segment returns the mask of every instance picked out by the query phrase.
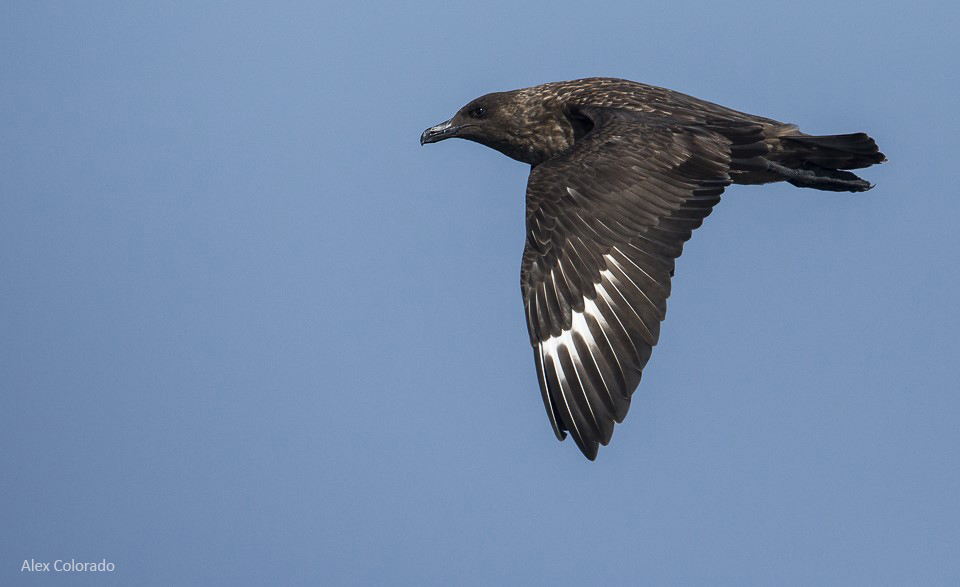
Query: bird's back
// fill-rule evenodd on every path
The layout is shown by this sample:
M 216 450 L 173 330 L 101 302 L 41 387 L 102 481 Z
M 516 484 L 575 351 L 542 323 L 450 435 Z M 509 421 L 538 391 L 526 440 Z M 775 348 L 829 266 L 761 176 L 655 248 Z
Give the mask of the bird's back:
M 779 132 L 796 131 L 796 126 L 771 119 L 738 111 L 670 89 L 617 78 L 594 77 L 561 82 L 552 82 L 529 88 L 530 92 L 541 95 L 546 100 L 554 99 L 564 103 L 582 106 L 597 106 L 630 110 L 647 113 L 653 116 L 694 123 L 729 121 L 752 122 Z

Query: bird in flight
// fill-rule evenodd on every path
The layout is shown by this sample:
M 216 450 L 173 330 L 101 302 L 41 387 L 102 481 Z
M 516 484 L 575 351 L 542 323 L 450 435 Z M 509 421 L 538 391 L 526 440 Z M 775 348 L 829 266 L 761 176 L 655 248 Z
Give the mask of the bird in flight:
M 488 94 L 471 101 L 448 120 L 422 132 L 421 145 L 456 137 L 480 143 L 531 166 L 526 193 L 526 241 L 521 264 L 521 291 L 540 389 L 553 430 L 561 442 L 568 433 L 585 456 L 594 461 L 600 445 L 609 444 L 615 423 L 622 422 L 660 332 L 676 260 L 689 237 L 718 202 L 726 185 L 785 181 L 797 186 L 833 191 L 864 192 L 873 186 L 850 171 L 886 161 L 873 139 L 863 133 L 822 136 L 805 135 L 794 125 L 740 112 L 664 88 L 614 78 L 589 78 Z

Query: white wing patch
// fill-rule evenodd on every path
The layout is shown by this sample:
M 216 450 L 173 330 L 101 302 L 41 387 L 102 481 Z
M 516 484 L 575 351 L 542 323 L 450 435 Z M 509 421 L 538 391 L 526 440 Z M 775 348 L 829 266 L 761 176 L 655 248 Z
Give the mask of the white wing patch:
M 570 329 L 562 331 L 560 335 L 549 338 L 538 345 L 541 356 L 541 365 L 544 370 L 551 369 L 555 372 L 557 380 L 561 386 L 560 395 L 563 401 L 563 410 L 569 417 L 567 421 L 575 428 L 574 433 L 582 437 L 577 427 L 569 402 L 574 401 L 572 397 L 572 391 L 568 377 L 576 379 L 579 384 L 577 388 L 584 391 L 587 387 L 581 377 L 583 370 L 583 359 L 580 355 L 574 342 L 574 336 L 578 336 L 585 342 L 590 354 L 599 351 L 591 333 L 585 315 L 593 316 L 603 320 L 594 301 L 584 297 L 584 312 L 573 312 Z M 573 373 L 567 373 L 560 358 L 560 350 L 561 346 L 567 352 L 574 367 Z M 590 403 L 584 392 L 585 405 L 589 407 Z M 544 381 L 550 381 L 548 377 L 544 374 Z M 554 399 L 548 394 L 551 403 Z M 591 408 L 590 415 L 595 419 Z
M 561 388 L 559 394 L 564 404 L 560 408 L 569 417 L 564 419 L 575 429 L 573 433 L 580 434 L 569 403 L 573 400 L 571 382 L 577 382 L 576 389 L 584 391 L 584 406 L 592 406 L 585 393 L 589 386 L 584 365 L 588 360 L 598 367 L 592 371 L 599 374 L 605 392 L 614 404 L 615 382 L 603 379 L 605 370 L 599 368 L 604 360 L 595 336 L 603 337 L 603 347 L 610 349 L 616 348 L 609 336 L 611 326 L 600 309 L 598 301 L 611 309 L 623 306 L 623 302 L 630 303 L 619 291 L 617 277 L 606 267 L 600 274 L 602 280 L 594 286 L 594 296 L 583 298 L 583 312 L 572 311 L 570 328 L 541 342 L 538 346 L 543 381 L 549 381 L 548 372 L 555 373 Z M 604 257 L 608 267 L 617 266 L 618 262 L 608 253 Z M 614 354 L 615 365 L 609 365 L 624 373 L 619 358 Z M 561 359 L 561 348 L 570 359 L 567 369 Z M 626 330 L 625 325 L 611 312 L 617 323 L 614 327 Z M 552 404 L 557 395 L 548 393 L 547 398 Z M 550 275 L 555 287 L 558 276 Z M 596 419 L 591 407 L 589 416 Z M 568 373 L 570 363 L 573 367 L 573 372 Z M 618 304 L 615 298 L 624 300 Z M 561 273 L 560 280 L 565 278 Z M 591 323 L 595 324 L 591 331 Z

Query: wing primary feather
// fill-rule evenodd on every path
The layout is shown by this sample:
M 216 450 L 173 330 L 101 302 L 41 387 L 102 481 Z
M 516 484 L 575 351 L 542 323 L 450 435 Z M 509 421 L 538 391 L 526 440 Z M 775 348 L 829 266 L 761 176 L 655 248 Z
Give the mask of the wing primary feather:
M 584 436 L 580 426 L 584 421 L 577 407 L 568 393 L 564 393 L 561 383 L 563 378 L 562 369 L 555 357 L 548 353 L 545 357 L 545 371 L 551 395 L 563 408 L 561 415 L 565 414 L 564 421 L 565 427 L 571 434 L 576 444 L 585 455 L 593 460 L 590 456 L 590 443 Z M 593 451 L 594 459 L 596 454 L 596 447 Z
M 643 369 L 640 360 L 642 354 L 630 330 L 622 321 L 612 298 L 606 291 L 605 284 L 609 284 L 609 280 L 605 278 L 597 287 L 598 296 L 595 300 L 602 316 L 609 325 L 619 328 L 610 328 L 606 331 L 613 339 L 608 338 L 614 353 L 623 370 L 625 385 L 628 380 L 629 370 L 636 369 Z
M 535 362 L 537 369 L 539 386 L 541 390 L 542 397 L 553 430 L 558 440 L 563 441 L 566 437 L 566 432 L 561 427 L 559 423 L 559 414 L 557 410 L 557 406 L 552 401 L 544 366 L 543 355 L 543 349 L 541 344 L 537 344 L 534 349 Z
M 613 383 L 608 383 L 604 376 L 604 371 L 609 372 L 609 367 L 600 365 L 605 361 L 598 349 L 595 353 L 592 337 L 586 321 L 586 317 L 581 315 L 582 326 L 573 332 L 573 340 L 580 363 L 580 369 L 590 388 L 595 390 L 604 407 L 607 416 L 618 422 L 622 421 L 622 417 L 618 417 L 623 410 L 622 406 L 623 398 L 618 394 L 613 392 L 609 386 Z M 607 444 L 612 433 L 612 426 L 608 430 L 604 428 L 601 444 Z M 582 329 L 586 336 L 581 334 Z
M 556 354 L 563 369 L 565 376 L 561 382 L 563 392 L 576 404 L 581 418 L 581 430 L 584 434 L 586 440 L 598 440 L 602 438 L 600 418 L 596 412 L 594 404 L 599 402 L 592 402 L 585 387 L 578 371 L 576 358 L 568 345 L 568 341 L 564 340 L 556 349 Z

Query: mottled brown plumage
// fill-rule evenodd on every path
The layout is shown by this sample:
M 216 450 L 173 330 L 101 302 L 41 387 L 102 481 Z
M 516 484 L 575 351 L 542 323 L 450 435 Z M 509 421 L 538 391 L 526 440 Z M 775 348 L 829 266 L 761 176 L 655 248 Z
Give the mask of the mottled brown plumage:
M 521 271 L 521 287 L 542 395 L 553 429 L 561 441 L 569 431 L 581 451 L 591 460 L 611 438 L 614 423 L 623 421 L 664 319 L 675 259 L 682 253 L 682 246 L 718 202 L 725 187 L 732 183 L 756 184 L 780 181 L 829 191 L 865 191 L 872 186 L 849 171 L 885 161 L 873 140 L 863 133 L 814 137 L 800 132 L 795 125 L 747 114 L 666 89 L 613 78 L 591 78 L 490 94 L 469 102 L 452 119 L 423 131 L 421 144 L 457 137 L 478 142 L 532 166 L 527 189 L 527 236 Z

